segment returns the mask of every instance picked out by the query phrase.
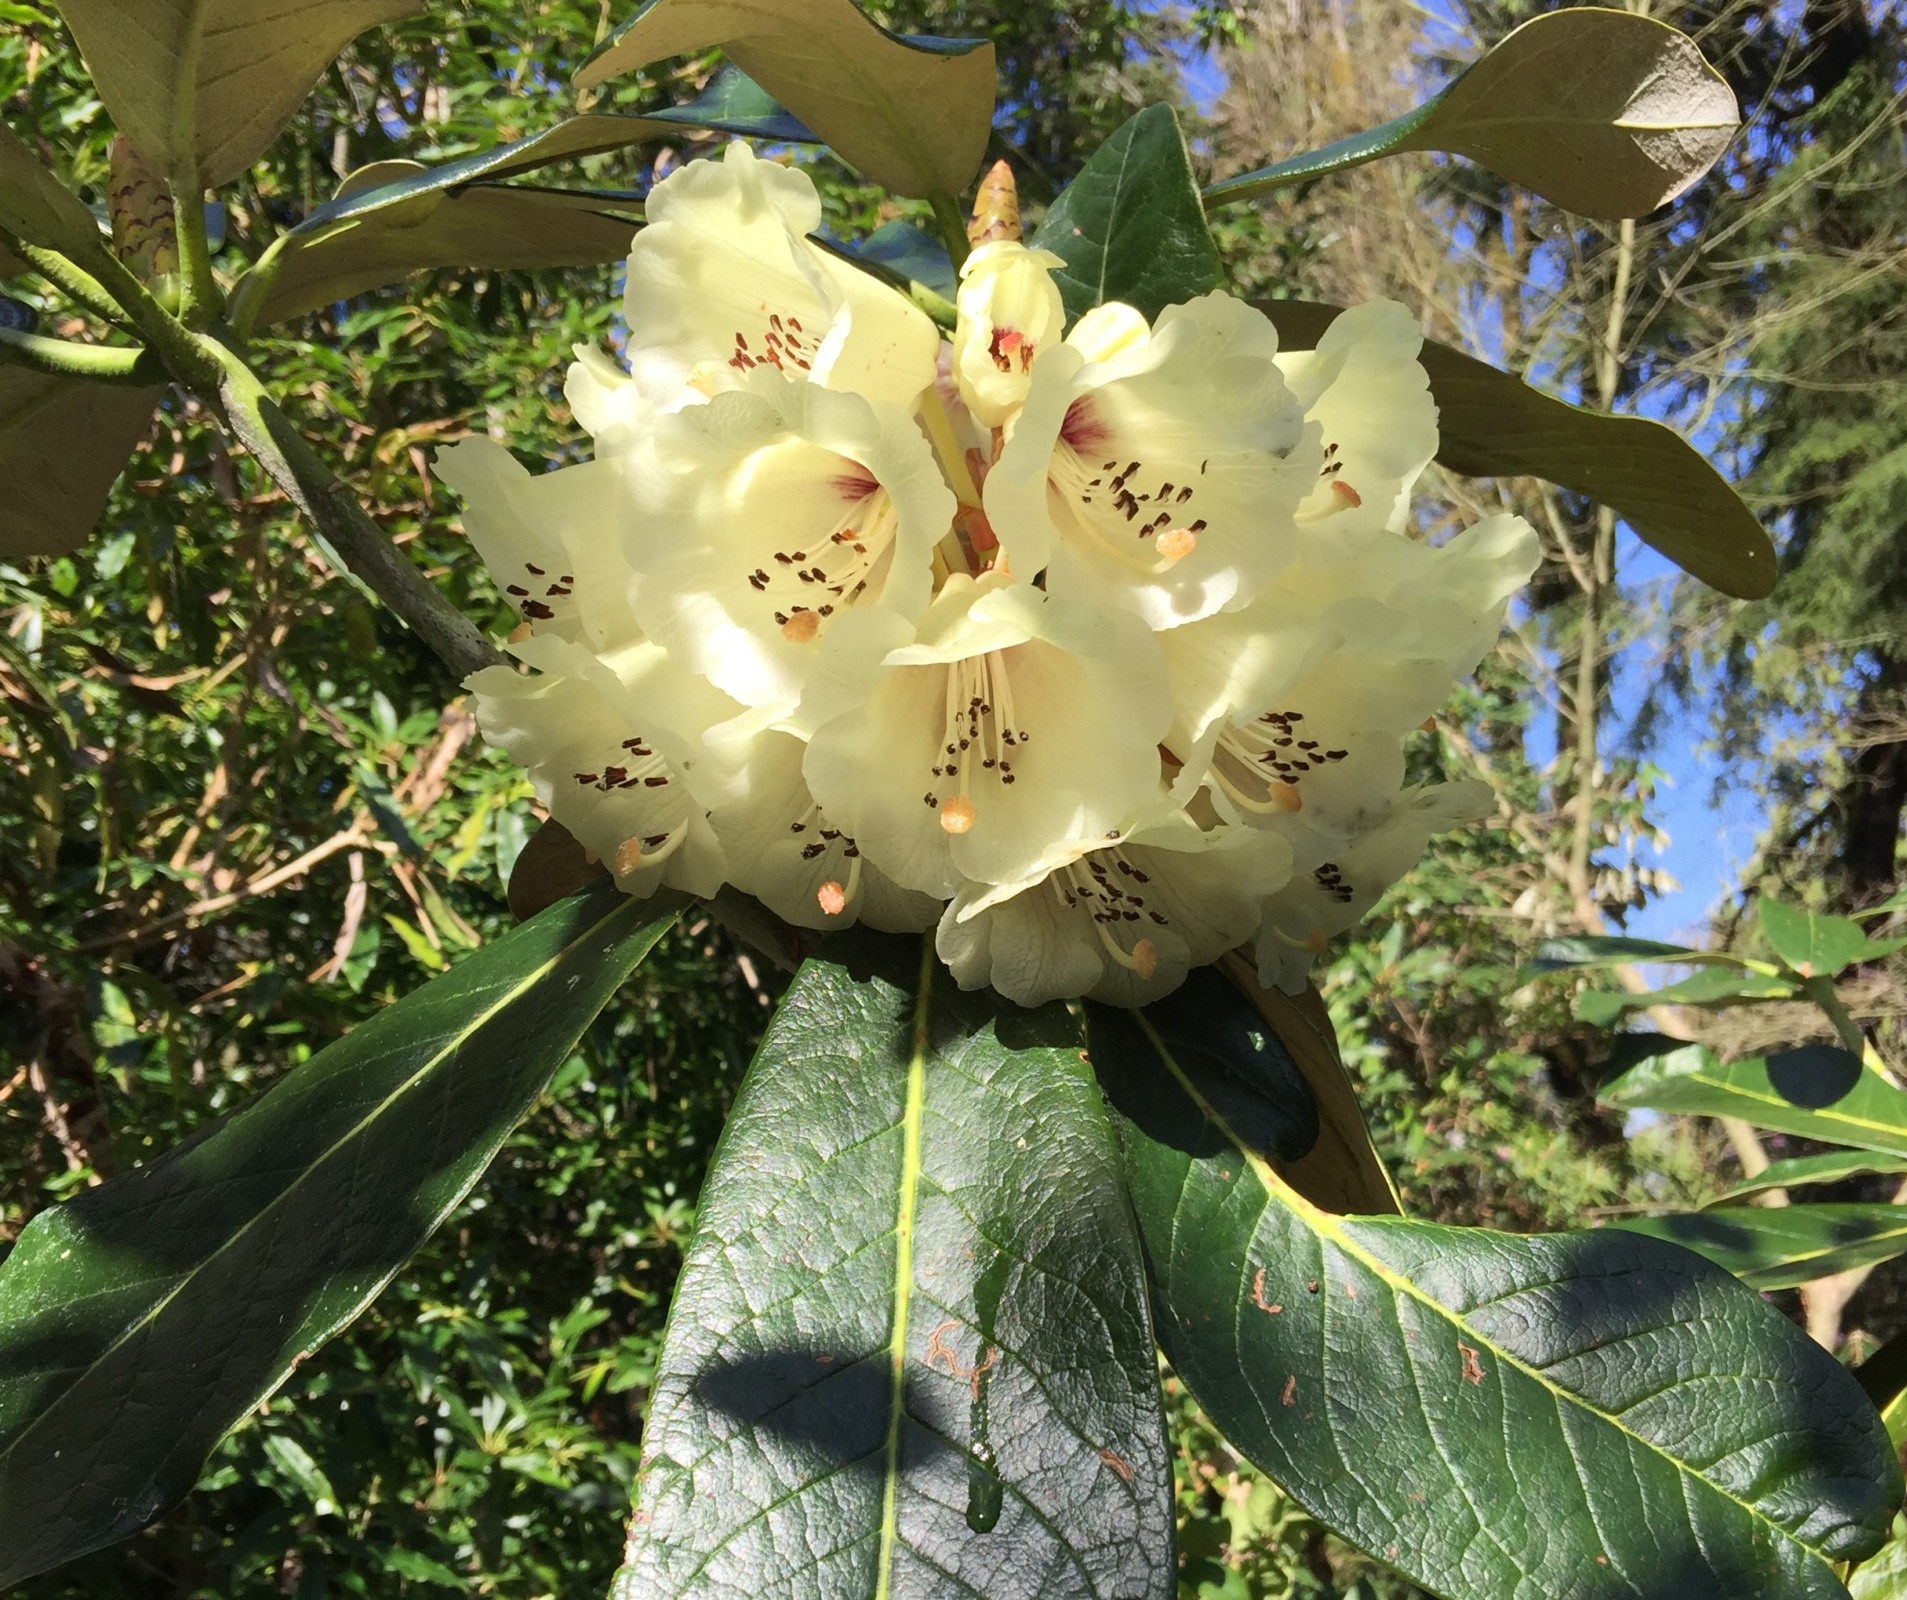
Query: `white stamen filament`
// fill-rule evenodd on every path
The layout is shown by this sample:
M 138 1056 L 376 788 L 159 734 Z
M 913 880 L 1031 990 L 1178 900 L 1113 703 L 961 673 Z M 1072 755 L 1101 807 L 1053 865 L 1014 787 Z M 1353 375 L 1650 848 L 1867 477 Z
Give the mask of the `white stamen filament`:
M 1270 780 L 1262 797 L 1244 784 L 1215 759 L 1209 770 L 1211 778 L 1233 804 L 1246 811 L 1259 815 L 1292 815 L 1303 811 L 1303 799 L 1298 786 L 1281 779 Z
M 772 609 L 775 624 L 790 643 L 809 643 L 832 614 L 859 601 L 866 591 L 882 581 L 891 559 L 899 515 L 886 491 L 877 485 L 848 502 L 835 526 L 794 539 L 744 575 L 749 586 Z
M 942 741 L 938 759 L 930 770 L 931 783 L 925 798 L 930 806 L 939 809 L 941 829 L 953 835 L 965 834 L 973 827 L 978 813 L 971 794 L 974 770 L 993 776 L 1003 788 L 1018 781 L 1012 763 L 1030 736 L 1016 722 L 1010 672 L 1004 651 L 995 650 L 949 664 L 945 672 Z
M 1167 919 L 1147 906 L 1143 890 L 1148 878 L 1114 849 L 1066 865 L 1055 872 L 1048 882 L 1068 910 L 1084 906 L 1102 946 L 1115 963 L 1147 980 L 1157 973 L 1158 951 L 1152 940 L 1141 933 L 1128 952 L 1113 935 L 1113 929 L 1129 923 L 1164 925 Z
M 1304 809 L 1300 781 L 1305 774 L 1347 758 L 1348 750 L 1324 748 L 1324 740 L 1304 737 L 1303 714 L 1277 712 L 1227 728 L 1218 741 L 1209 770 L 1210 779 L 1238 808 L 1258 815 L 1295 814 Z
M 1076 523 L 1093 537 L 1095 558 L 1109 559 L 1136 575 L 1157 576 L 1193 553 L 1207 524 L 1197 513 L 1196 484 L 1165 477 L 1140 460 L 1116 458 L 1130 446 L 1107 438 L 1096 438 L 1085 455 L 1063 436 L 1056 446 L 1048 471 L 1049 483 L 1073 509 Z M 1186 470 L 1188 479 L 1199 476 L 1202 464 Z M 1141 487 L 1142 480 L 1152 480 L 1150 489 Z
M 640 837 L 632 837 L 624 841 L 618 848 L 612 862 L 613 874 L 620 879 L 641 870 L 649 870 L 666 862 L 687 839 L 689 826 L 686 819 L 668 833 L 661 844 L 652 848 Z

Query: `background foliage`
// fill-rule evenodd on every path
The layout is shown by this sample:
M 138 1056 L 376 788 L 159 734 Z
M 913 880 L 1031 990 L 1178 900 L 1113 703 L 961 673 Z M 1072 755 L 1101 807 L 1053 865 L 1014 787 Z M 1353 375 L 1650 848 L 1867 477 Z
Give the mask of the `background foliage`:
M 1326 991 L 1379 1143 L 1413 1216 L 1530 1230 L 1705 1199 L 1794 1142 L 1683 1120 L 1632 1129 L 1593 1102 L 1607 1041 L 1572 1015 L 1567 984 L 1517 986 L 1538 938 L 1612 929 L 1663 887 L 1647 862 L 1663 768 L 1706 730 L 1774 812 L 1747 886 L 1850 909 L 1891 890 L 1907 782 L 1907 642 L 1900 623 L 1907 417 L 1894 400 L 1903 357 L 1899 204 L 1907 46 L 1887 9 L 1832 2 L 1779 10 L 1726 1 L 1657 11 L 1696 34 L 1749 102 L 1751 131 L 1674 220 L 1598 229 L 1427 157 L 1389 163 L 1214 219 L 1239 293 L 1353 299 L 1389 292 L 1424 310 L 1432 332 L 1589 400 L 1678 421 L 1734 455 L 1785 545 L 1777 604 L 1743 609 L 1666 582 L 1612 522 L 1529 485 L 1447 482 L 1428 528 L 1508 504 L 1543 530 L 1551 558 L 1507 645 L 1413 754 L 1424 774 L 1485 772 L 1503 797 L 1496 824 L 1442 844 L 1331 966 Z M 88 547 L 35 570 L 0 566 L 0 1249 L 39 1208 L 172 1144 L 507 923 L 500 885 L 531 824 L 526 785 L 475 741 L 454 682 L 387 612 L 335 575 L 270 484 L 175 397 Z M 602 1593 L 616 1562 L 646 1388 L 703 1165 L 777 983 L 705 922 L 681 931 L 623 992 L 468 1204 L 350 1333 L 324 1349 L 225 1446 L 190 1502 L 137 1540 L 35 1581 L 21 1595 Z M 905 30 L 988 34 L 1002 50 L 1001 141 L 1034 209 L 1129 112 L 1152 99 L 1188 100 L 1187 60 L 1216 62 L 1199 74 L 1198 155 L 1216 177 L 1388 118 L 1538 6 L 1455 3 L 1433 16 L 1385 5 L 1013 6 L 930 0 L 869 8 Z M 268 345 L 267 383 L 382 520 L 476 616 L 504 615 L 427 470 L 435 446 L 482 431 L 547 464 L 577 449 L 560 384 L 571 345 L 615 336 L 612 273 L 445 272 L 286 325 Z M 221 259 L 252 258 L 362 163 L 397 156 L 437 162 L 553 123 L 603 18 L 595 5 L 468 0 L 360 39 L 233 196 Z M 1406 1593 L 1318 1529 L 1225 1447 L 1174 1383 L 1184 1593 L 1206 1598 Z M 7 114 L 90 200 L 103 200 L 109 130 L 59 24 L 29 4 L 0 5 L 0 82 Z M 1902 1322 L 1887 1270 L 1788 1300 L 1826 1343 L 1870 1343 Z M 820 172 L 832 223 L 852 232 L 905 212 L 833 166 Z M 633 110 L 688 97 L 707 68 L 617 82 L 600 104 Z M 1899 976 L 1880 962 L 1858 976 L 1857 1017 L 1892 1043 Z M 640 189 L 688 148 L 592 158 L 593 184 Z M 1865 1178 L 1829 1197 L 1887 1198 L 1887 1181 Z

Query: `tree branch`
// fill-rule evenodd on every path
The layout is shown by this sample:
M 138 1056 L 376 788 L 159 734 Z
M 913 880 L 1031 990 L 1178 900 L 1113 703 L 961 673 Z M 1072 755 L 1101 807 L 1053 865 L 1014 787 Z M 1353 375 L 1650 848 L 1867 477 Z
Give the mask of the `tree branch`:
M 487 666 L 504 664 L 505 657 L 409 560 L 297 431 L 240 358 L 208 339 L 200 341 L 221 367 L 218 402 L 228 424 L 278 486 L 298 505 L 342 564 L 377 594 L 460 679 Z
M 37 335 L 0 327 L 0 365 L 20 366 L 49 375 L 77 378 L 99 383 L 140 386 L 162 381 L 166 375 L 164 365 L 143 348 L 87 344 Z
M 58 252 L 31 244 L 23 240 L 15 240 L 12 247 L 38 274 L 76 304 L 116 326 L 129 326 L 128 314 L 96 278 Z

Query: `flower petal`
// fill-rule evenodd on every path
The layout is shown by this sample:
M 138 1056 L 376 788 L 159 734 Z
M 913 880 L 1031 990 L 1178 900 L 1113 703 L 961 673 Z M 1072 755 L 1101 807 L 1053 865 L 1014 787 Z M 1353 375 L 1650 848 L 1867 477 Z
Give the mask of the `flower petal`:
M 611 869 L 621 887 L 640 896 L 666 884 L 699 895 L 713 894 L 724 880 L 726 863 L 706 813 L 703 737 L 711 723 L 736 711 L 734 704 L 670 662 L 656 645 L 635 644 L 604 661 L 571 641 L 544 635 L 521 642 L 514 651 L 537 672 L 530 677 L 504 666 L 485 668 L 468 679 L 483 735 L 522 764 L 550 814 Z
M 1423 338 L 1414 314 L 1397 302 L 1377 301 L 1346 310 L 1334 320 L 1314 350 L 1281 353 L 1276 360 L 1308 419 L 1321 427 L 1325 453 L 1324 474 L 1299 509 L 1300 522 L 1331 516 L 1333 538 L 1342 523 L 1401 532 L 1407 524 L 1410 490 L 1437 448 L 1437 409 L 1429 393 L 1428 376 L 1417 359 Z
M 977 581 L 956 575 L 916 628 L 875 607 L 850 613 L 830 632 L 798 719 L 814 730 L 804 770 L 817 800 L 898 884 L 930 894 L 951 895 L 963 878 L 993 884 L 1021 878 L 1060 840 L 1114 831 L 1158 786 L 1157 745 L 1171 715 L 1161 659 L 1149 633 L 1131 616 L 1094 614 L 994 572 Z
M 1044 568 L 1054 594 L 1133 609 L 1155 630 L 1185 625 L 1255 598 L 1297 552 L 1295 510 L 1316 481 L 1320 450 L 1276 365 L 1276 332 L 1261 312 L 1216 293 L 1162 312 L 1149 338 L 1137 339 L 1124 319 L 1094 324 L 1093 341 L 1112 353 L 1091 362 L 1069 337 L 1070 361 L 1051 353 L 1035 366 L 1027 402 L 984 486 L 987 514 L 1015 569 L 1032 574 Z
M 1357 924 L 1389 887 L 1411 869 L 1432 837 L 1460 824 L 1478 821 L 1490 815 L 1495 799 L 1487 783 L 1467 782 L 1421 786 L 1403 791 L 1375 823 L 1331 859 L 1296 873 L 1288 886 L 1269 899 L 1256 944 L 1260 981 L 1296 993 L 1302 991 L 1313 961 L 1324 951 L 1326 939 Z
M 930 320 L 895 290 L 824 251 L 808 237 L 821 223 L 819 196 L 806 173 L 758 158 L 738 141 L 718 161 L 693 161 L 658 183 L 646 202 L 647 225 L 636 237 L 629 259 L 626 296 L 631 371 L 642 393 L 661 404 L 690 387 L 709 392 L 732 386 L 740 373 L 766 366 L 908 409 L 933 377 L 939 337 Z
M 621 468 L 615 461 L 599 460 L 532 476 L 506 449 L 487 438 L 472 438 L 437 452 L 435 473 L 465 501 L 464 526 L 495 581 L 537 631 L 583 642 L 598 650 L 621 647 L 638 637 L 627 593 L 628 572 L 621 550 L 622 524 L 628 519 Z
M 909 618 L 920 615 L 931 597 L 933 547 L 949 528 L 956 507 L 923 436 L 903 412 L 768 372 L 750 373 L 743 388 L 656 421 L 651 441 L 631 457 L 629 475 L 638 515 L 627 549 L 637 574 L 637 613 L 650 635 L 676 658 L 746 705 L 792 712 L 825 634 L 853 606 L 879 603 Z
M 1082 840 L 1047 874 L 1031 883 L 994 890 L 968 884 L 952 901 L 936 935 L 936 949 L 966 989 L 989 985 L 1026 1006 L 1086 994 L 1116 1005 L 1142 1005 L 1176 988 L 1191 967 L 1204 964 L 1249 938 L 1259 925 L 1265 897 L 1287 880 L 1290 854 L 1275 836 L 1232 827 L 1203 832 L 1182 813 L 1175 811 L 1116 840 Z
M 899 889 L 859 851 L 858 844 L 818 809 L 802 777 L 803 742 L 786 734 L 770 731 L 757 738 L 750 749 L 740 797 L 716 808 L 711 819 L 730 864 L 730 882 L 753 895 L 784 920 L 802 928 L 829 929 L 864 922 L 883 931 L 919 933 L 934 925 L 942 909 L 934 897 Z
M 1064 325 L 1064 305 L 1051 273 L 1064 259 L 1051 251 L 1030 249 L 1017 241 L 998 240 L 975 249 L 962 266 L 957 302 L 958 318 L 952 341 L 952 366 L 962 398 L 971 414 L 987 429 L 1003 425 L 1024 403 L 1036 355 L 1060 341 Z
M 615 359 L 597 346 L 580 344 L 573 347 L 575 359 L 565 377 L 564 394 L 579 424 L 592 436 L 597 459 L 625 454 L 647 435 L 664 408 L 646 395 Z M 677 397 L 678 403 L 700 403 L 705 397 L 697 391 L 685 390 Z

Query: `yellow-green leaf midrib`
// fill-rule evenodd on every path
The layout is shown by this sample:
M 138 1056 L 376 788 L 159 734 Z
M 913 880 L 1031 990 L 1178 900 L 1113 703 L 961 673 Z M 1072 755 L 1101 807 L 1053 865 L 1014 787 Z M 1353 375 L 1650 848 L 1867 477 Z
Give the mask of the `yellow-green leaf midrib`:
M 1699 1471 L 1644 1435 L 1625 1425 L 1621 1419 L 1558 1383 L 1463 1320 L 1463 1316 L 1399 1274 L 1344 1232 L 1339 1219 L 1315 1206 L 1289 1186 L 1265 1160 L 1245 1142 L 1194 1085 L 1142 1012 L 1133 1014 L 1170 1073 L 1208 1121 L 1225 1137 L 1275 1202 L 1284 1204 L 1315 1232 L 1374 1275 L 1396 1295 L 1408 1297 L 1471 1338 L 1503 1364 L 1520 1373 L 1561 1402 L 1565 1401 L 1668 1463 L 1678 1474 L 1734 1505 L 1817 1563 L 1828 1559 L 1745 1500 L 1700 1475 Z

